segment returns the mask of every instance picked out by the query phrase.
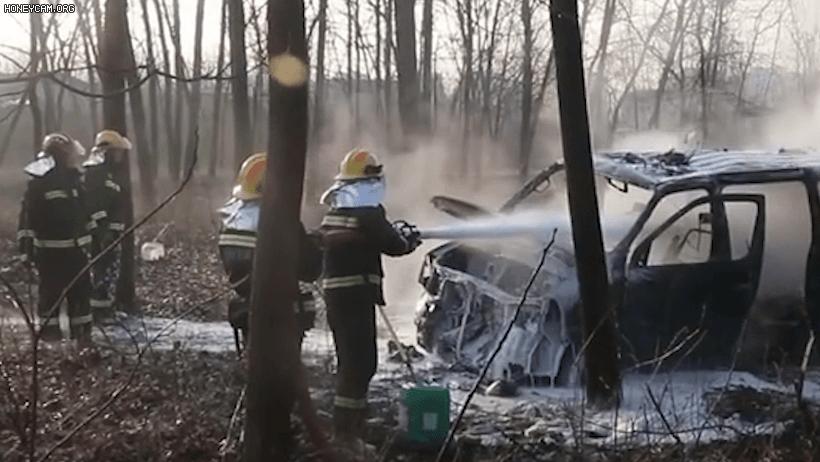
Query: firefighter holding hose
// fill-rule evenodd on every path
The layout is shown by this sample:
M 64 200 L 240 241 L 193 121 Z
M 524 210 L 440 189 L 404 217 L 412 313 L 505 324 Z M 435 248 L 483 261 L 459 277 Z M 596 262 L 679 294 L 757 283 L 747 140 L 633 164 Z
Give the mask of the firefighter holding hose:
M 377 368 L 375 305 L 385 305 L 382 286 L 383 272 L 381 255 L 400 256 L 413 252 L 421 243 L 418 233 L 413 227 L 389 223 L 382 203 L 385 193 L 385 181 L 382 166 L 374 154 L 355 148 L 345 156 L 335 182 L 322 196 L 321 202 L 330 207 L 322 222 L 321 228 L 324 246 L 324 271 L 322 281 L 329 324 L 333 333 L 337 359 L 337 380 L 334 404 L 334 428 L 337 441 L 361 447 L 366 415 L 368 386 Z

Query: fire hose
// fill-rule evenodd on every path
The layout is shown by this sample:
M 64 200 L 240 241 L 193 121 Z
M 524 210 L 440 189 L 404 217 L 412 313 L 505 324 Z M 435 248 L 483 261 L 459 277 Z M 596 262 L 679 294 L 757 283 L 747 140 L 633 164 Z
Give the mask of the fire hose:
M 499 220 L 492 221 L 459 223 L 454 225 L 448 225 L 426 228 L 421 228 L 403 221 L 397 221 L 394 225 L 405 238 L 422 240 L 427 239 L 439 240 L 505 238 L 530 236 L 543 237 L 550 227 L 549 223 L 537 221 L 519 222 L 505 222 Z

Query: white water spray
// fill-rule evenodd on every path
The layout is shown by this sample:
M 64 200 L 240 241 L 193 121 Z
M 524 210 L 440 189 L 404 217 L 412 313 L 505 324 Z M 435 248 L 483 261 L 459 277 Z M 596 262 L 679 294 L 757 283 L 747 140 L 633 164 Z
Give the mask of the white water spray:
M 525 237 L 529 236 L 548 239 L 553 229 L 569 229 L 569 217 L 561 214 L 550 214 L 529 212 L 512 215 L 501 215 L 477 219 L 466 222 L 420 229 L 420 234 L 423 239 L 470 239 L 520 237 Z

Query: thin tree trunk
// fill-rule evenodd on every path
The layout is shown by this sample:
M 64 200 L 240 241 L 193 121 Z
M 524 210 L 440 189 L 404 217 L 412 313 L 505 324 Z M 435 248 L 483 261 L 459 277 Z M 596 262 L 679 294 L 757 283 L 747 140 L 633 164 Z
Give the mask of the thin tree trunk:
M 142 95 L 142 89 L 138 85 L 140 78 L 138 73 L 129 29 L 125 29 L 126 41 L 125 46 L 127 50 L 127 65 L 126 80 L 129 86 L 133 87 L 128 93 L 128 98 L 130 105 L 136 139 L 136 145 L 133 151 L 137 157 L 137 165 L 139 169 L 140 186 L 142 195 L 149 207 L 156 202 L 156 193 L 154 181 L 155 177 L 152 170 L 151 164 L 155 154 L 150 147 L 149 134 L 146 128 L 146 118 Z
M 380 118 L 383 114 L 383 107 L 382 100 L 383 96 L 382 55 L 382 0 L 375 0 L 373 3 L 375 22 L 375 60 L 374 64 L 375 72 L 375 107 L 376 113 Z
M 33 122 L 33 142 L 34 152 L 39 151 L 42 140 L 44 136 L 43 120 L 39 105 L 39 99 L 37 93 L 37 89 L 38 79 L 35 79 L 29 89 L 29 94 L 28 98 Z M 39 32 L 42 28 L 41 18 L 40 14 L 30 14 L 30 24 L 32 32 L 30 36 L 30 72 L 36 75 L 40 70 L 40 53 L 38 43 Z M 30 5 L 40 3 L 36 0 L 29 0 Z
M 227 0 L 229 7 L 229 27 L 232 77 L 231 82 L 233 105 L 234 127 L 234 168 L 238 170 L 245 158 L 251 154 L 252 146 L 248 94 L 248 84 L 245 39 L 245 20 L 242 0 Z
M 111 95 L 103 99 L 103 128 L 116 130 L 123 135 L 127 134 L 125 99 L 125 80 L 129 64 L 127 59 L 129 35 L 127 31 L 126 0 L 106 0 L 105 25 L 100 44 L 100 77 L 105 95 Z M 132 233 L 122 243 L 121 268 L 116 297 L 118 305 L 126 311 L 132 313 L 135 309 L 135 283 L 134 238 Z M 130 226 L 133 222 L 133 202 L 130 175 L 130 161 L 119 163 L 114 172 L 115 179 L 122 189 L 122 194 L 126 197 L 125 226 Z
M 612 111 L 612 117 L 608 134 L 610 139 L 617 128 L 621 109 L 627 97 L 632 91 L 639 75 L 642 70 L 648 52 L 651 46 L 654 36 L 666 14 L 669 4 L 672 0 L 665 0 L 660 13 L 657 19 L 650 27 L 644 39 L 638 60 L 625 86 Z
M 687 18 L 691 18 L 691 15 L 686 15 L 686 4 L 688 0 L 681 0 L 678 8 L 672 40 L 666 56 L 663 62 L 663 66 L 655 94 L 653 109 L 648 125 L 650 129 L 658 128 L 660 121 L 661 104 L 664 96 L 669 77 L 678 49 L 681 45 L 685 34 L 685 28 L 689 21 Z
M 421 80 L 421 101 L 420 108 L 421 112 L 420 123 L 427 132 L 431 127 L 431 106 L 432 84 L 433 42 L 433 0 L 423 0 L 422 21 L 422 29 L 421 33 L 422 39 Z
M 159 156 L 159 124 L 158 103 L 159 81 L 157 75 L 152 75 L 148 83 L 149 97 L 149 147 L 151 154 L 150 171 L 152 176 L 155 178 L 158 172 Z M 149 11 L 147 0 L 140 0 L 141 6 L 143 13 L 142 17 L 145 36 L 148 69 L 152 73 L 157 67 L 153 44 L 154 37 L 153 36 L 150 21 Z
M 355 38 L 356 51 L 355 55 L 355 83 L 354 106 L 355 133 L 359 133 L 361 126 L 361 110 L 360 106 L 361 100 L 361 65 L 362 55 L 361 30 L 360 19 L 359 0 L 354 0 L 354 6 Z
M 318 22 L 318 35 L 316 47 L 317 62 L 316 63 L 316 78 L 314 101 L 313 128 L 313 136 L 317 141 L 321 139 L 324 117 L 325 79 L 325 57 L 327 30 L 327 20 L 328 0 L 319 0 Z
M 521 93 L 522 109 L 521 124 L 519 142 L 519 175 L 520 179 L 525 180 L 529 173 L 531 150 L 529 133 L 532 114 L 533 83 L 532 58 L 533 39 L 532 24 L 532 18 L 530 4 L 530 0 L 521 0 L 521 19 L 524 31 L 524 38 L 522 64 L 522 95 Z
M 172 0 L 173 16 L 173 25 L 171 29 L 171 36 L 175 52 L 175 70 L 177 77 L 185 78 L 185 66 L 182 53 L 181 38 L 181 29 L 179 7 L 179 0 Z M 184 127 L 183 104 L 186 98 L 187 87 L 185 82 L 181 79 L 177 79 L 175 85 L 176 97 L 174 101 L 175 105 L 174 112 L 174 126 L 177 131 L 177 135 L 181 139 Z M 175 180 L 179 178 L 181 173 L 181 165 L 183 154 L 183 145 L 181 140 L 176 150 L 171 153 L 171 162 L 170 167 L 172 178 Z
M 413 136 L 418 126 L 418 79 L 416 65 L 416 44 L 414 10 L 415 0 L 395 0 L 396 42 L 398 80 L 399 90 L 399 114 L 405 136 Z
M 225 38 L 227 26 L 227 18 L 228 0 L 222 0 L 221 8 L 220 35 L 217 63 L 217 73 L 218 79 L 215 84 L 214 91 L 214 109 L 211 145 L 211 155 L 209 159 L 208 173 L 210 177 L 216 177 L 217 161 L 221 153 L 222 144 L 221 131 L 222 83 L 225 49 Z
M 198 0 L 196 9 L 195 22 L 194 55 L 192 77 L 195 79 L 192 85 L 192 89 L 190 99 L 190 111 L 188 133 L 188 137 L 185 152 L 185 166 L 190 165 L 193 160 L 197 142 L 197 133 L 199 125 L 201 113 L 201 82 L 202 52 L 202 44 L 204 5 L 205 0 Z
M 385 22 L 384 59 L 384 88 L 385 110 L 385 116 L 386 132 L 389 138 L 391 134 L 392 124 L 392 56 L 393 34 L 393 26 L 394 22 L 393 13 L 393 0 L 385 0 L 385 14 L 384 18 Z
M 171 72 L 171 63 L 169 50 L 166 38 L 165 28 L 163 19 L 164 15 L 160 5 L 160 0 L 153 0 L 156 11 L 160 42 L 163 58 L 163 69 L 166 74 L 164 81 L 164 99 L 163 109 L 165 122 L 164 126 L 167 140 L 167 149 L 166 158 L 169 177 L 173 177 L 172 162 L 173 153 L 179 151 L 179 140 L 178 127 L 174 126 L 173 107 L 174 94 L 173 91 L 173 80 L 169 75 Z

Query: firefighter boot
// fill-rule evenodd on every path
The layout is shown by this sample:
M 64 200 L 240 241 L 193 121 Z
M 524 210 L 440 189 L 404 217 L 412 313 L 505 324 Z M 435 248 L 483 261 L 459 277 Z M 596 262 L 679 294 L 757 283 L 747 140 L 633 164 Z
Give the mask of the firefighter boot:
M 92 325 L 89 323 L 85 323 L 79 325 L 71 326 L 71 338 L 77 341 L 79 347 L 87 347 L 92 345 L 91 337 Z

